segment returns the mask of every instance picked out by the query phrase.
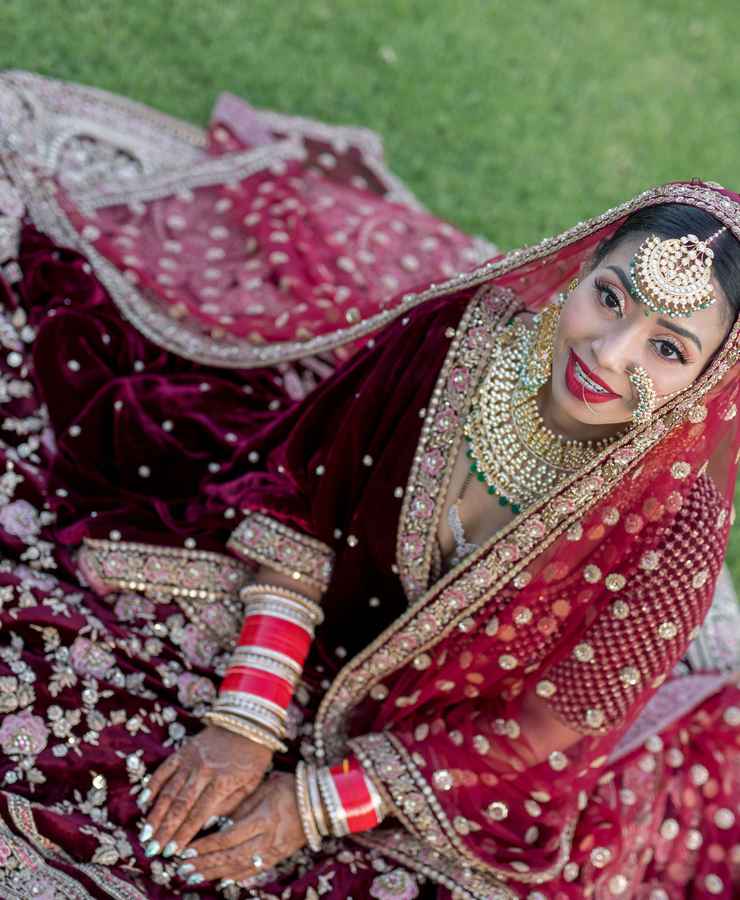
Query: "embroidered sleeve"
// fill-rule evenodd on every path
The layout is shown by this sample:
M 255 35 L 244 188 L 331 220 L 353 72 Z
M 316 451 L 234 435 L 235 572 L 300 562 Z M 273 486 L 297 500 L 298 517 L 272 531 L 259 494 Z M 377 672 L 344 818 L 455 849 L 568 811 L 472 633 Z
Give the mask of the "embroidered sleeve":
M 249 571 L 241 562 L 221 553 L 150 544 L 85 538 L 77 559 L 78 566 L 90 586 L 101 596 L 114 592 L 130 593 L 132 597 L 141 595 L 151 602 L 177 602 L 190 620 L 227 647 L 233 642 L 242 614 L 238 591 L 251 580 Z
M 603 734 L 620 725 L 645 695 L 660 684 L 672 670 L 699 629 L 711 602 L 712 593 L 705 585 L 715 583 L 722 565 L 725 545 L 716 528 L 717 516 L 721 508 L 720 496 L 710 479 L 703 475 L 697 481 L 670 529 L 654 549 L 642 550 L 632 574 L 616 592 L 607 612 L 598 617 L 579 638 L 570 655 L 555 665 L 537 685 L 537 694 L 546 699 L 551 709 L 570 727 L 584 734 Z
M 259 513 L 248 513 L 228 540 L 228 545 L 239 557 L 267 565 L 291 577 L 298 583 L 302 581 L 324 592 L 328 587 L 332 572 L 334 553 L 332 549 L 323 543 L 266 515 Z

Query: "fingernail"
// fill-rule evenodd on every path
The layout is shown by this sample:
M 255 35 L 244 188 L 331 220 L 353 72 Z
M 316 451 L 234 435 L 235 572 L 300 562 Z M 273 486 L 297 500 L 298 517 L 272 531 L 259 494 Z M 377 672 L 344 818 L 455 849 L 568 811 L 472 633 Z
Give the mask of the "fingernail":
M 139 833 L 139 841 L 143 844 L 149 841 L 153 834 L 153 827 L 148 823 L 142 827 Z
M 152 857 L 158 854 L 160 850 L 160 844 L 156 841 L 152 841 L 146 846 L 145 853 L 146 857 Z
M 163 857 L 170 857 L 174 855 L 177 851 L 177 845 L 174 841 L 170 841 L 165 847 L 162 853 Z
M 180 853 L 179 855 L 181 859 L 190 859 L 194 858 L 198 856 L 198 851 L 194 848 L 189 848 Z
M 187 884 L 194 885 L 204 881 L 204 877 L 200 874 L 196 872 L 187 879 Z
M 145 805 L 149 800 L 151 796 L 151 791 L 146 787 L 138 796 L 137 803 L 140 807 Z
M 190 874 L 190 873 L 195 872 L 196 867 L 193 864 L 187 863 L 182 865 L 177 869 L 177 873 L 180 877 L 184 878 Z

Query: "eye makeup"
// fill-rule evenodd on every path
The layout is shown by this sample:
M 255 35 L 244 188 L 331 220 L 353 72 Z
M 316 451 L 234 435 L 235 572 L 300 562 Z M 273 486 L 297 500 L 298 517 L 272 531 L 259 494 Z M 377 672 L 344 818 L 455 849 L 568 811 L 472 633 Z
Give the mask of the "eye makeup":
M 652 338 L 651 342 L 657 355 L 661 360 L 686 364 L 689 360 L 684 348 L 671 339 L 665 338 Z M 619 312 L 620 317 L 625 315 L 624 300 L 613 287 L 606 282 L 597 278 L 593 281 L 598 294 L 598 299 L 601 306 L 606 309 Z M 674 356 L 667 355 L 657 348 L 661 346 L 670 348 Z M 661 320 L 657 320 L 656 324 L 674 328 L 671 324 Z M 605 301 L 605 297 L 612 301 L 612 305 Z

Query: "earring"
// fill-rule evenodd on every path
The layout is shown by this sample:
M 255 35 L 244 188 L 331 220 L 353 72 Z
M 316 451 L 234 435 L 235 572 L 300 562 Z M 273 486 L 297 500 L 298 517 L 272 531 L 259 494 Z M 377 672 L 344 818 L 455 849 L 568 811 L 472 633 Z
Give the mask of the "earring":
M 566 294 L 560 294 L 558 300 L 545 307 L 534 319 L 535 327 L 530 340 L 526 357 L 521 376 L 521 383 L 528 394 L 535 394 L 547 382 L 551 374 L 554 342 L 563 303 L 566 298 Z
M 651 377 L 643 367 L 638 366 L 628 374 L 629 380 L 633 387 L 637 398 L 637 405 L 632 414 L 632 420 L 637 425 L 647 425 L 651 420 L 656 403 L 656 391 Z
M 572 292 L 576 289 L 579 284 L 579 279 L 577 278 L 573 278 L 569 284 L 568 287 L 568 293 Z

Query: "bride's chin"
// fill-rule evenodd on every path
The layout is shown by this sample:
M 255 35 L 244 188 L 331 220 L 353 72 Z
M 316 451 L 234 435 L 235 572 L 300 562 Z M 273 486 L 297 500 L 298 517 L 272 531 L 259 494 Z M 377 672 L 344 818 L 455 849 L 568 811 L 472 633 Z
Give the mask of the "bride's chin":
M 622 424 L 626 421 L 621 412 L 614 411 L 611 415 L 608 409 L 593 410 L 584 403 L 577 400 L 570 393 L 566 387 L 554 386 L 551 395 L 553 419 L 563 425 L 570 422 L 577 427 L 582 426 L 602 429 Z M 602 407 L 607 407 L 612 404 L 601 404 Z M 585 439 L 585 434 L 580 436 Z

